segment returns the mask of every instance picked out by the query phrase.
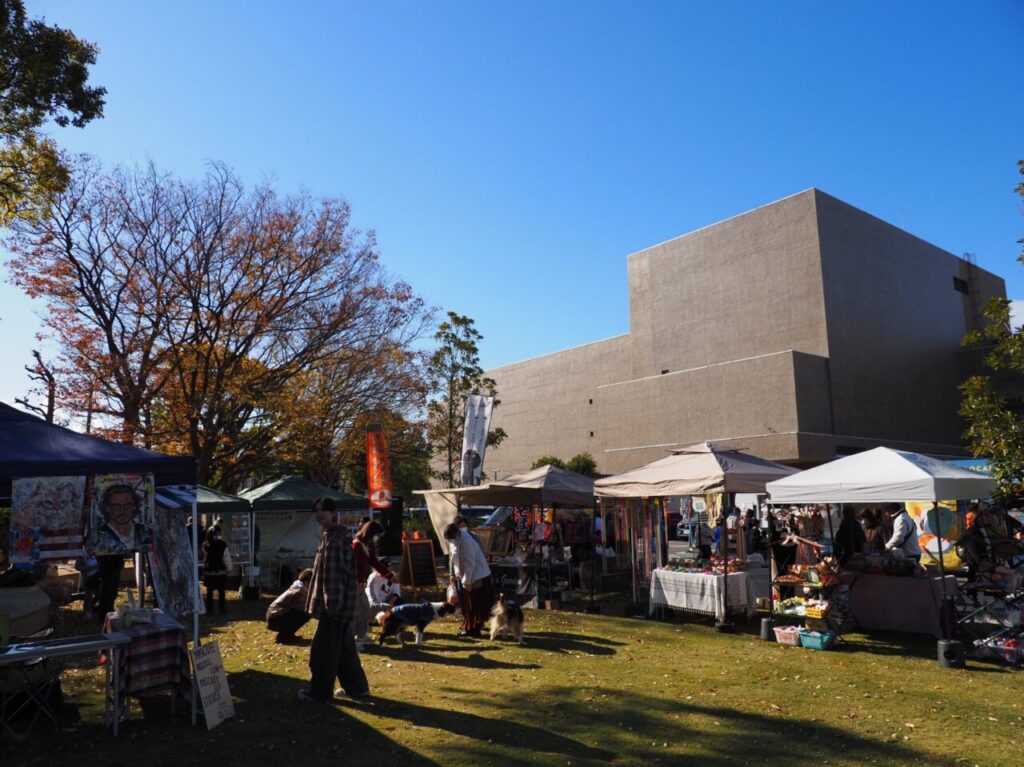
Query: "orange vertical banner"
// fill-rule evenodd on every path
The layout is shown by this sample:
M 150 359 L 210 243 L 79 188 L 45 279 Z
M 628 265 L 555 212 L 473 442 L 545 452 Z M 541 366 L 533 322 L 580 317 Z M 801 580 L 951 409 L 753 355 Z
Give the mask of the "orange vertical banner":
M 380 425 L 375 424 L 367 426 L 367 488 L 370 507 L 376 509 L 385 509 L 391 507 L 392 497 L 392 490 L 390 472 L 385 436 Z

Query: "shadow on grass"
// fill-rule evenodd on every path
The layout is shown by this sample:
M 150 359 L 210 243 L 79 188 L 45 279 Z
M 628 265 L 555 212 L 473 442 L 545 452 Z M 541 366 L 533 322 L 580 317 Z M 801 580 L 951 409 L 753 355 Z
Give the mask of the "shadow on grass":
M 599 637 L 589 636 L 583 633 L 570 633 L 546 631 L 534 632 L 527 631 L 524 636 L 525 649 L 538 649 L 550 652 L 565 654 L 574 652 L 595 655 L 614 655 L 617 651 L 613 648 L 626 645 L 626 643 Z
M 438 664 L 450 667 L 464 667 L 487 670 L 493 669 L 516 670 L 530 670 L 542 668 L 537 664 L 516 663 L 496 660 L 484 656 L 481 651 L 495 648 L 474 648 L 458 647 L 457 650 L 473 650 L 468 656 L 455 656 L 448 654 L 435 654 L 440 648 L 427 644 L 423 646 L 408 644 L 404 648 L 397 646 L 386 646 L 382 648 L 376 648 L 376 654 L 386 655 L 397 661 L 403 661 Z
M 484 763 L 495 758 L 487 740 L 533 750 L 545 750 L 555 745 L 572 762 L 626 762 L 630 764 L 668 764 L 686 767 L 728 767 L 751 764 L 784 764 L 788 767 L 818 767 L 822 764 L 903 764 L 926 762 L 931 756 L 904 743 L 886 742 L 824 723 L 775 714 L 761 714 L 643 694 L 617 691 L 597 701 L 581 698 L 579 689 L 567 687 L 545 689 L 543 701 L 527 692 L 503 694 L 502 705 L 516 718 L 528 718 L 536 711 L 552 732 L 502 718 L 499 722 L 471 716 L 474 726 L 487 728 L 474 735 L 480 747 L 460 747 L 464 754 Z M 464 718 L 465 714 L 425 713 L 421 707 L 387 703 L 383 715 L 403 715 L 416 722 L 433 719 L 436 726 L 445 726 L 445 716 Z M 502 754 L 501 763 L 515 767 L 537 763 L 534 755 Z M 525 733 L 532 739 L 529 745 L 519 740 Z M 487 704 L 482 695 L 476 699 Z

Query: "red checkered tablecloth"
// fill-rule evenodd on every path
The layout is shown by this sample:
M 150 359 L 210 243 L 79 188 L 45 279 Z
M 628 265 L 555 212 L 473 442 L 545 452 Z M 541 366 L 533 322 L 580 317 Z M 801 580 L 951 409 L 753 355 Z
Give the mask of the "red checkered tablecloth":
M 125 630 L 116 613 L 109 613 L 104 623 L 104 632 L 121 632 L 131 638 L 131 644 L 124 648 L 121 654 L 120 684 L 122 700 L 128 695 L 135 695 L 163 687 L 175 687 L 184 695 L 189 695 L 191 688 L 190 665 L 188 655 L 186 630 L 180 623 L 158 611 L 152 624 L 134 624 Z

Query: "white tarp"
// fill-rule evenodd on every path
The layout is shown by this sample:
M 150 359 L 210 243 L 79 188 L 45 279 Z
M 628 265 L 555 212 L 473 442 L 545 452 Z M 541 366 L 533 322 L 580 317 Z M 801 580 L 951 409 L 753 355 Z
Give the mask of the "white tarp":
M 599 480 L 594 483 L 595 496 L 607 498 L 633 498 L 675 496 L 725 492 L 764 494 L 766 483 L 794 473 L 797 469 L 736 451 L 718 449 L 707 441 L 676 450 L 667 457 L 626 472 Z
M 771 502 L 775 504 L 802 503 L 877 503 L 915 501 L 959 500 L 988 497 L 995 490 L 995 481 L 989 477 L 920 454 L 880 447 L 838 459 L 826 464 L 769 483 L 767 487 Z

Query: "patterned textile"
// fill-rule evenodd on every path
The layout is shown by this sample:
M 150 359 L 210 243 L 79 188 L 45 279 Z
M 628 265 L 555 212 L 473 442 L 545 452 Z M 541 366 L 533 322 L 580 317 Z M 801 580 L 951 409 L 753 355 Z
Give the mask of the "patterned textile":
M 720 622 L 725 620 L 725 576 L 655 570 L 652 574 L 650 590 L 650 610 L 652 614 L 656 606 L 667 606 L 675 609 L 715 616 Z M 756 604 L 753 591 L 748 588 L 748 572 L 738 572 L 728 574 L 728 605 L 730 609 L 739 609 L 752 616 Z
M 183 625 L 160 611 L 155 611 L 153 624 L 135 624 L 125 630 L 116 613 L 109 613 L 104 621 L 103 633 L 122 632 L 131 638 L 131 644 L 125 648 L 121 654 L 122 665 L 120 674 L 121 700 L 125 700 L 126 695 L 134 695 L 167 686 L 174 686 L 184 695 L 190 695 L 191 687 L 190 666 L 187 647 L 187 635 Z M 106 662 L 105 653 L 101 653 L 102 662 Z
M 358 589 L 355 566 L 355 553 L 352 548 L 352 543 L 345 530 L 336 525 L 324 530 L 315 557 L 306 611 L 318 619 L 326 616 L 338 619 L 343 623 L 352 624 L 355 619 Z

